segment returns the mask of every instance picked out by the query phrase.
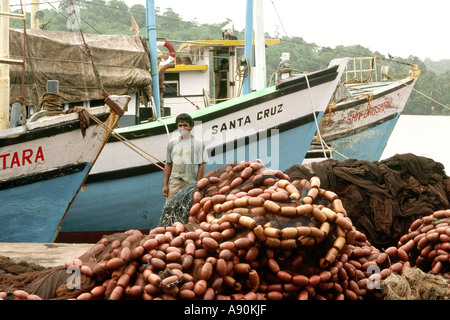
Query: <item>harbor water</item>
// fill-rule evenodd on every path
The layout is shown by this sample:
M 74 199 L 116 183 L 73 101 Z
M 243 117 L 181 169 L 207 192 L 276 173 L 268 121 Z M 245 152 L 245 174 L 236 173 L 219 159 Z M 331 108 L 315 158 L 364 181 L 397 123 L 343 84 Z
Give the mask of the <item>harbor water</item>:
M 447 175 L 450 175 L 450 149 L 449 145 L 450 137 L 450 116 L 413 115 L 401 115 L 395 127 L 384 151 L 382 155 L 381 160 L 388 158 L 396 154 L 411 153 L 416 155 L 430 158 L 443 164 Z

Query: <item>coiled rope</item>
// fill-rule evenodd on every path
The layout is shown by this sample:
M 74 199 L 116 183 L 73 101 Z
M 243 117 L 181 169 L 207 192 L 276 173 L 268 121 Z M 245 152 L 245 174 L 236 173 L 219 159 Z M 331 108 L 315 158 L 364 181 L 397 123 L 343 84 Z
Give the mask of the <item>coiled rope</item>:
M 42 110 L 46 110 L 56 112 L 63 112 L 64 110 L 62 106 L 62 95 L 58 93 L 45 92 L 37 108 L 36 112 L 38 112 Z
M 241 96 L 241 95 L 243 84 L 245 80 L 250 78 L 251 73 L 251 69 L 250 67 L 248 58 L 246 56 L 242 56 L 237 59 L 236 70 L 236 74 L 235 79 L 236 81 L 240 81 L 240 83 L 237 96 Z M 242 66 L 245 65 L 244 67 Z

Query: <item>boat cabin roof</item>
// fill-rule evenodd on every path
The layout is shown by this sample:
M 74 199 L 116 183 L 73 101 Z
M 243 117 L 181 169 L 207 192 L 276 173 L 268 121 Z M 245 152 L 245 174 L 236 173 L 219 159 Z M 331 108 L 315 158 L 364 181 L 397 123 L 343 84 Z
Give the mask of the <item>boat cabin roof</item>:
M 224 47 L 245 47 L 245 40 L 195 40 L 197 41 L 185 42 L 179 46 L 178 51 L 190 51 L 194 49 L 192 48 L 199 47 L 209 47 L 213 49 L 216 49 Z M 275 45 L 280 44 L 280 39 L 265 39 L 265 45 Z

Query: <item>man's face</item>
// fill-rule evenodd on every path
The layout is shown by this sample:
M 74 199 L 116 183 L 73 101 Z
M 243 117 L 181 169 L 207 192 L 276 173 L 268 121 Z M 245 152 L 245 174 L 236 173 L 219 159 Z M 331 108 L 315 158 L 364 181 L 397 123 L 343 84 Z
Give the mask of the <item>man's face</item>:
M 177 123 L 177 126 L 178 130 L 183 137 L 191 135 L 190 134 L 191 129 L 192 131 L 192 126 L 187 122 L 183 121 L 181 121 Z

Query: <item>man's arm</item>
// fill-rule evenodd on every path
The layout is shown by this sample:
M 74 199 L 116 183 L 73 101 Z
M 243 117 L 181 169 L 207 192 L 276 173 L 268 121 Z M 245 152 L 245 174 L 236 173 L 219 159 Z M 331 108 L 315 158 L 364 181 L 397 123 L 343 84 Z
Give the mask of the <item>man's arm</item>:
M 199 181 L 204 175 L 205 167 L 205 163 L 200 163 L 202 164 L 199 164 L 198 168 L 197 177 L 197 181 Z
M 164 175 L 164 184 L 162 192 L 163 192 L 163 196 L 166 197 L 168 196 L 169 189 L 168 185 L 169 183 L 169 179 L 171 174 L 172 168 L 172 164 L 166 163 L 165 162 Z

